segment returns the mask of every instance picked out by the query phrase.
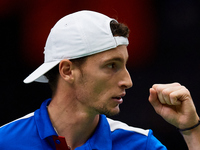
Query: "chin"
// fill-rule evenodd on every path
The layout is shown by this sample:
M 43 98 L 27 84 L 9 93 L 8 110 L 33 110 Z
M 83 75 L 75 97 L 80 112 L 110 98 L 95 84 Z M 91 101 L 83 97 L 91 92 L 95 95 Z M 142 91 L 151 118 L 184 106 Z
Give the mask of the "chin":
M 120 113 L 120 111 L 119 104 L 118 106 L 112 107 L 99 107 L 95 109 L 98 114 L 103 114 L 107 116 L 112 116 L 116 115 Z
M 101 113 L 107 116 L 114 116 L 119 114 L 120 113 L 120 109 L 119 108 L 117 109 L 115 108 L 114 110 L 110 110 L 103 113 Z

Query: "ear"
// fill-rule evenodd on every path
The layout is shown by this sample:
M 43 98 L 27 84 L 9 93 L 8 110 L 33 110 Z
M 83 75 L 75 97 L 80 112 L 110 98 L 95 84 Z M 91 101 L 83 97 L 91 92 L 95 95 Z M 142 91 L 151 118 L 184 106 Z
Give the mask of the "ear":
M 61 61 L 59 65 L 59 72 L 61 77 L 66 81 L 70 83 L 73 83 L 74 79 L 73 73 L 73 69 L 71 68 L 73 68 L 72 63 L 70 60 L 66 59 L 65 59 Z

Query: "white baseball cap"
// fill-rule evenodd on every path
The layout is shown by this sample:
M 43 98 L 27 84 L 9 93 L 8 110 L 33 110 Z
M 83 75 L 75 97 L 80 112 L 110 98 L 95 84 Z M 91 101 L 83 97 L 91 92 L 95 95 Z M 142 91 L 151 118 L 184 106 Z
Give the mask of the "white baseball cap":
M 61 60 L 66 59 L 74 59 L 83 57 L 102 52 L 110 49 L 115 48 L 119 45 L 128 45 L 128 39 L 124 37 L 120 36 L 113 36 L 110 27 L 110 22 L 116 19 L 109 18 L 109 17 L 97 12 L 84 10 L 70 14 L 60 19 L 54 26 L 51 30 L 46 42 L 44 53 L 45 57 L 44 59 L 44 63 L 40 66 L 24 80 L 24 83 L 30 83 L 34 81 L 45 83 L 49 80 L 43 75 L 55 66 L 60 63 Z

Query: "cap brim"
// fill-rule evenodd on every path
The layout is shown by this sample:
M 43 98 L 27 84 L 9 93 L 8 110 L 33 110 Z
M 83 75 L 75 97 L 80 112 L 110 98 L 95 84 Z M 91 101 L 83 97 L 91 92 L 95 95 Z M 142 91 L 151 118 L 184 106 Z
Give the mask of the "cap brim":
M 58 61 L 48 62 L 49 63 L 44 63 L 40 66 L 32 73 L 22 82 L 26 83 L 30 83 L 34 81 L 46 83 L 48 82 L 48 79 L 45 77 L 43 75 L 55 66 L 61 61 L 59 59 Z

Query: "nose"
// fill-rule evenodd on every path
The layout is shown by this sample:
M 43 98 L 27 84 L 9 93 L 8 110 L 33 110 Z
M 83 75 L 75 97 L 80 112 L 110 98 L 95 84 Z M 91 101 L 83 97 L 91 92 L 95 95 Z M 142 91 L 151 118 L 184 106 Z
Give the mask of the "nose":
M 124 88 L 125 89 L 131 88 L 133 84 L 129 73 L 127 69 L 125 69 L 123 74 L 122 75 L 122 79 L 119 83 L 119 86 Z

